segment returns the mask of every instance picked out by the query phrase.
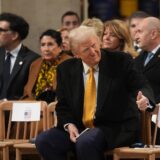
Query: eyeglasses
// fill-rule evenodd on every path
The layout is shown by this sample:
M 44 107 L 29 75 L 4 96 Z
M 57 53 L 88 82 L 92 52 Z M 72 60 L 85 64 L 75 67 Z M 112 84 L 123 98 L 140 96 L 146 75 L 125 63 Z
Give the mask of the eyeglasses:
M 10 31 L 10 29 L 6 29 L 0 28 L 0 32 L 6 32 Z

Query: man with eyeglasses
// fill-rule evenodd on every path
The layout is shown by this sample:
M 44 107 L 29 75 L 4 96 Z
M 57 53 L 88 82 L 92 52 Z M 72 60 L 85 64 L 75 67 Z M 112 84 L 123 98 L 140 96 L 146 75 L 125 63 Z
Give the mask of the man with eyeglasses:
M 72 11 L 68 11 L 66 12 L 62 15 L 61 22 L 62 28 L 68 28 L 66 29 L 71 30 L 78 27 L 80 24 L 80 19 L 77 13 Z
M 22 41 L 27 37 L 29 30 L 29 24 L 21 17 L 14 14 L 8 13 L 3 13 L 1 14 L 0 15 L 0 100 L 6 99 L 13 100 L 19 99 L 23 94 L 23 90 L 26 83 L 28 79 L 28 74 L 30 66 L 30 65 L 35 59 L 39 57 L 39 55 L 29 49 L 22 44 Z

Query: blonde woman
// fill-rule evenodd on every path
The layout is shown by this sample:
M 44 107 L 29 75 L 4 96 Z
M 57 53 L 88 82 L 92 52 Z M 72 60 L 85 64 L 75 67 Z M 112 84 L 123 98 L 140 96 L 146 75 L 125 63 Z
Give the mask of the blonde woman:
M 110 51 L 122 51 L 128 53 L 134 58 L 138 56 L 138 53 L 135 51 L 134 50 L 132 43 L 131 36 L 130 38 L 129 30 L 126 23 L 124 21 L 116 19 L 108 21 L 107 20 L 104 24 L 104 32 L 102 40 L 102 48 L 106 49 Z
M 82 23 L 81 25 L 84 26 L 93 27 L 95 29 L 96 33 L 100 39 L 101 41 L 102 39 L 102 38 L 104 30 L 104 25 L 102 21 L 100 19 L 96 18 L 87 18 L 89 19 L 85 19 Z

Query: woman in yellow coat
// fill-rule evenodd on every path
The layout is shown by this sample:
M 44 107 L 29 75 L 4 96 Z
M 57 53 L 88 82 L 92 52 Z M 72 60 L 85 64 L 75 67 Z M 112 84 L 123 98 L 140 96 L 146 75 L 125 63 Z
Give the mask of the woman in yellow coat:
M 24 90 L 24 94 L 23 99 L 36 100 L 44 100 L 49 103 L 53 101 L 54 101 L 55 97 L 56 81 L 56 71 L 57 65 L 58 65 L 65 60 L 71 58 L 71 57 L 61 50 L 62 41 L 60 32 L 50 29 L 44 32 L 43 32 L 41 36 L 40 37 L 40 43 L 41 57 L 33 62 L 31 65 L 29 74 L 29 78 Z

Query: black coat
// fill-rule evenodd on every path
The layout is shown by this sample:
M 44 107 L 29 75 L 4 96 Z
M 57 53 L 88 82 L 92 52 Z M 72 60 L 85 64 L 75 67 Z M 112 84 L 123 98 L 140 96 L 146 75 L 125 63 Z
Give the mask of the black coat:
M 160 49 L 158 49 L 158 50 L 154 56 L 144 68 L 144 62 L 147 56 L 147 53 L 145 52 L 141 53 L 135 60 L 135 64 L 138 70 L 143 72 L 142 73 L 145 75 L 146 78 L 149 82 L 151 87 L 152 87 L 154 94 L 156 102 L 157 103 L 159 103 L 160 101 Z
M 136 104 L 136 97 L 139 90 L 141 90 L 154 102 L 152 94 L 150 97 L 150 89 L 142 75 L 134 69 L 132 58 L 128 55 L 123 53 L 111 53 L 106 51 L 102 51 L 102 57 L 99 66 L 98 88 L 97 99 L 96 113 L 95 114 L 94 125 L 102 129 L 104 133 L 107 142 L 108 148 L 113 148 L 121 145 L 121 139 L 128 138 L 120 132 L 127 131 L 132 132 L 132 133 L 136 131 L 139 125 L 139 113 L 138 108 Z M 56 108 L 58 119 L 58 128 L 64 129 L 64 124 L 70 123 L 74 123 L 79 129 L 83 129 L 84 127 L 82 123 L 83 106 L 84 92 L 83 71 L 83 67 L 81 59 L 71 59 L 59 65 L 57 72 L 57 87 L 58 103 Z

